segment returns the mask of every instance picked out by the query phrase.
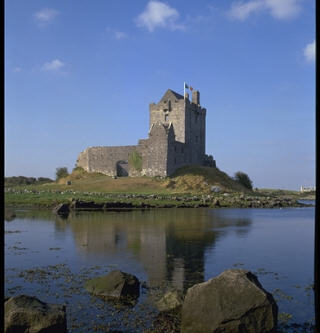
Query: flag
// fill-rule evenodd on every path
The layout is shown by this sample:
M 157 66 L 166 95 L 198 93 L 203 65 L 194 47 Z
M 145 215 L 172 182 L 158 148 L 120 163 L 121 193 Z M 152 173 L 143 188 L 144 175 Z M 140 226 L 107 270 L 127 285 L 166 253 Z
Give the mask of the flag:
M 185 83 L 183 84 L 185 85 L 184 88 L 189 89 L 189 86 Z

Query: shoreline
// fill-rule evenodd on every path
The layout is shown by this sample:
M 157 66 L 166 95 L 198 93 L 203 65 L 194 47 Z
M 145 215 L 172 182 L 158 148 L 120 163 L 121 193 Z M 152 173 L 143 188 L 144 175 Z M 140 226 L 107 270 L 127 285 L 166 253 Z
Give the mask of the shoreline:
M 5 207 L 26 208 L 38 208 L 53 209 L 59 205 L 64 204 L 68 206 L 71 210 L 79 211 L 83 210 L 92 211 L 121 211 L 162 208 L 277 208 L 300 207 L 311 207 L 316 205 L 300 203 L 301 200 L 313 200 L 309 197 L 296 198 L 281 196 L 269 196 L 259 193 L 254 192 L 249 194 L 237 193 L 194 194 L 148 194 L 114 193 L 84 192 L 68 191 L 42 191 L 28 190 L 20 191 L 7 189 L 5 192 Z

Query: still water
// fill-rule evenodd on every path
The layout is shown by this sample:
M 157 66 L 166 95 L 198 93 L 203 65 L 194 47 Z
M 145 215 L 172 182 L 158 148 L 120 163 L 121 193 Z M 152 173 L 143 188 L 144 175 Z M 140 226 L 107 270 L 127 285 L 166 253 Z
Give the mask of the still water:
M 67 319 L 70 332 L 86 332 L 94 328 L 99 331 L 98 324 L 108 323 L 108 328 L 121 330 L 125 332 L 143 332 L 157 313 L 153 303 L 162 291 L 172 288 L 184 291 L 192 285 L 205 281 L 230 268 L 245 268 L 255 273 L 265 289 L 273 294 L 279 306 L 280 322 L 296 323 L 300 324 L 312 321 L 314 317 L 313 292 L 314 230 L 314 207 L 301 208 L 273 209 L 165 209 L 124 212 L 83 212 L 72 214 L 66 219 L 53 215 L 50 211 L 21 210 L 16 212 L 17 216 L 12 222 L 5 222 L 5 289 L 6 297 L 23 293 L 37 296 L 40 300 L 67 304 Z M 105 274 L 115 268 L 136 275 L 143 284 L 138 304 L 129 310 L 118 309 L 88 294 L 83 286 L 86 279 Z

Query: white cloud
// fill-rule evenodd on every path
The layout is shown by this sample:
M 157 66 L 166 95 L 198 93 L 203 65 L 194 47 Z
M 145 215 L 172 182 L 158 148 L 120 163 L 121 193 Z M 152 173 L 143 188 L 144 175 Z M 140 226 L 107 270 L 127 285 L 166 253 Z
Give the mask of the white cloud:
M 156 27 L 167 28 L 173 30 L 183 30 L 184 26 L 177 23 L 177 19 L 179 18 L 179 14 L 177 10 L 162 2 L 151 0 L 147 5 L 146 9 L 137 17 L 136 22 L 138 26 L 147 28 L 151 33 Z
M 313 43 L 306 44 L 308 45 L 304 48 L 304 55 L 306 59 L 306 60 L 310 62 L 315 61 L 315 41 L 311 42 Z
M 118 40 L 127 38 L 129 36 L 124 32 L 120 31 L 112 29 L 113 28 L 108 27 L 107 29 L 106 27 L 106 32 L 112 35 L 112 37 Z
M 42 67 L 42 70 L 45 71 L 56 71 L 60 69 L 65 66 L 65 63 L 64 63 L 58 59 L 56 59 L 50 62 L 46 62 Z
M 51 23 L 54 19 L 59 13 L 57 10 L 48 8 L 45 8 L 36 13 L 34 15 L 37 21 L 41 24 L 46 24 Z
M 231 8 L 229 12 L 229 14 L 232 18 L 240 20 L 244 20 L 252 13 L 264 8 L 264 4 L 262 1 L 258 0 L 253 0 L 255 1 L 250 1 L 245 3 L 241 2 L 236 2 L 232 3 Z
M 292 18 L 298 15 L 301 9 L 300 4 L 301 0 L 249 0 L 251 1 L 243 2 L 239 1 L 233 2 L 229 11 L 229 16 L 235 19 L 242 20 L 242 21 L 249 17 L 250 15 L 259 11 L 267 11 L 272 16 L 277 19 L 287 19 Z
M 301 9 L 300 4 L 301 0 L 265 0 L 266 7 L 270 9 L 271 13 L 272 16 L 279 19 L 283 19 L 292 18 L 298 15 Z

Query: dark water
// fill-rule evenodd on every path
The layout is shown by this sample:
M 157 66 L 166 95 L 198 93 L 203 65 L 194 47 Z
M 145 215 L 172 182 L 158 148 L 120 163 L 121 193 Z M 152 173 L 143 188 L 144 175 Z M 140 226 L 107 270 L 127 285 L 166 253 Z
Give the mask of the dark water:
M 311 321 L 314 317 L 313 292 L 310 286 L 313 282 L 314 238 L 314 207 L 302 208 L 272 209 L 165 209 L 117 213 L 83 212 L 71 215 L 66 220 L 56 216 L 49 211 L 17 211 L 17 219 L 5 223 L 5 264 L 6 274 L 5 289 L 7 297 L 23 293 L 34 295 L 45 301 L 67 304 L 68 325 L 71 332 L 85 332 L 95 328 L 99 330 L 95 325 L 109 323 L 107 328 L 120 329 L 126 332 L 142 332 L 150 323 L 146 318 L 152 319 L 157 313 L 152 303 L 164 290 L 172 287 L 184 291 L 195 283 L 202 282 L 219 274 L 225 269 L 234 268 L 245 268 L 255 273 L 266 290 L 272 292 L 278 303 L 281 323 L 285 322 L 302 324 Z M 102 275 L 114 269 L 118 269 L 136 275 L 141 281 L 145 281 L 148 288 L 142 288 L 138 305 L 129 309 L 116 309 L 111 305 L 89 295 L 83 287 L 84 281 L 89 277 Z

